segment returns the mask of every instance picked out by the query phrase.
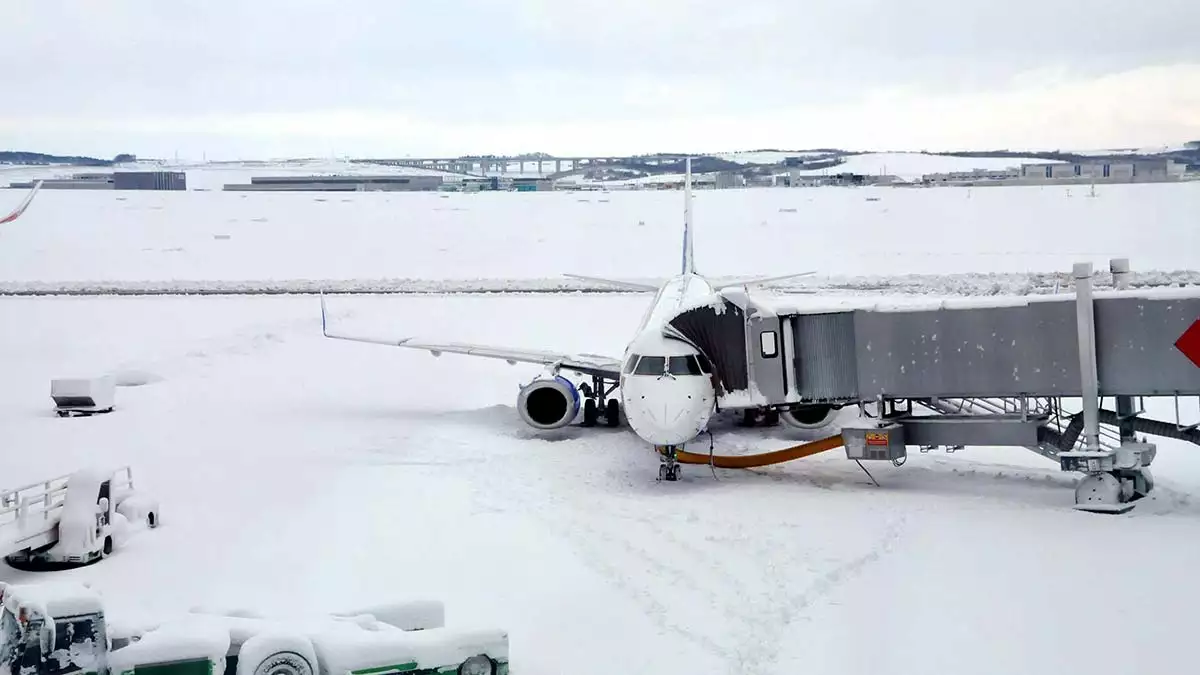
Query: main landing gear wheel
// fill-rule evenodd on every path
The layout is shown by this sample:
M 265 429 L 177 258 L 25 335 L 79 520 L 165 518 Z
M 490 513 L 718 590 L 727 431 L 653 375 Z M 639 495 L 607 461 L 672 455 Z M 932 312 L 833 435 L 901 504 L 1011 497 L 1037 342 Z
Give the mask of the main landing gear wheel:
M 597 424 L 599 417 L 599 410 L 596 401 L 592 398 L 587 398 L 584 402 L 582 426 L 587 427 L 591 427 Z
M 620 405 L 618 399 L 609 399 L 607 403 L 605 416 L 607 427 L 617 427 L 620 423 Z

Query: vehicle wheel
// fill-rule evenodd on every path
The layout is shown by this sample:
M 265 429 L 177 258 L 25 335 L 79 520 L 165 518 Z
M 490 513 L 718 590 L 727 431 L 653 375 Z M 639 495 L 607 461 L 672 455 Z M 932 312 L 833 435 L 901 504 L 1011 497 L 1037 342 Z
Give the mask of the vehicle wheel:
M 756 411 L 752 409 L 747 409 L 742 412 L 741 418 L 739 422 L 739 426 L 746 427 L 754 427 L 756 422 Z
M 617 427 L 620 423 L 620 405 L 618 399 L 609 399 L 607 403 L 606 414 L 606 422 L 608 427 Z
M 105 538 L 103 545 L 102 552 L 103 557 L 106 557 L 112 554 L 113 550 L 113 541 L 111 536 Z
M 583 426 L 588 427 L 596 426 L 599 416 L 599 411 L 595 400 L 591 398 L 585 399 L 583 414 Z
M 771 409 L 764 412 L 763 422 L 764 426 L 773 427 L 778 425 L 780 421 L 780 415 L 778 410 Z
M 147 515 L 146 520 L 148 528 L 152 529 L 158 527 L 158 519 L 156 513 L 150 510 Z
M 316 655 L 310 641 L 300 636 L 284 632 L 278 633 L 269 631 L 254 635 L 245 641 L 239 654 L 235 675 L 314 675 L 318 667 Z

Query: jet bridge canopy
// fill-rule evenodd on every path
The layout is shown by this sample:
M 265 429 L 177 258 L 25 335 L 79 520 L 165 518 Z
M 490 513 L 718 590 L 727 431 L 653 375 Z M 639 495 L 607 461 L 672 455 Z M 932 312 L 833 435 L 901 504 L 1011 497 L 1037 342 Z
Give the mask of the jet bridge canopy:
M 722 386 L 719 401 L 724 408 L 737 408 L 803 403 L 849 403 L 886 398 L 984 397 L 1031 396 L 1074 397 L 1082 395 L 1075 294 L 1015 299 L 1001 302 L 949 301 L 930 307 L 876 307 L 829 311 L 798 310 L 775 306 L 735 289 L 726 289 L 711 303 L 682 312 L 669 326 L 707 355 Z M 1097 369 L 1101 396 L 1200 395 L 1200 369 L 1176 343 L 1200 322 L 1200 294 L 1194 290 L 1168 289 L 1153 291 L 1118 291 L 1094 294 Z

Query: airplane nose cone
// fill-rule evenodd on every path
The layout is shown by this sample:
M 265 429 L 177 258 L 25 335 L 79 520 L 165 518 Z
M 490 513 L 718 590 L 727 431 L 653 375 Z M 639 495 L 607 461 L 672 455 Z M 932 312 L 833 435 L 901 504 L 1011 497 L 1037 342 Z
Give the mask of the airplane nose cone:
M 694 406 L 675 402 L 659 403 L 635 406 L 627 410 L 627 417 L 635 431 L 644 439 L 657 445 L 675 445 L 684 443 L 692 439 L 707 422 L 707 412 Z

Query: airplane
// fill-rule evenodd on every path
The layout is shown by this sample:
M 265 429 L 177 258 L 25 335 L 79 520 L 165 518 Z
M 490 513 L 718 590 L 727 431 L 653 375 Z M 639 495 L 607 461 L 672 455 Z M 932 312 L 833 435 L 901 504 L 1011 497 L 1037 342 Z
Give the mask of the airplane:
M 40 189 L 42 185 L 42 181 L 35 181 L 32 190 L 28 193 L 24 199 L 12 212 L 0 219 L 0 225 L 13 222 L 20 218 L 29 206 Z
M 683 310 L 712 298 L 715 292 L 733 286 L 751 287 L 813 274 L 813 272 L 743 279 L 715 285 L 696 270 L 693 245 L 691 158 L 685 160 L 684 229 L 679 273 L 659 286 L 577 275 L 565 275 L 573 278 L 606 283 L 623 289 L 656 293 L 620 359 L 594 354 L 571 354 L 464 343 L 435 343 L 408 337 L 394 339 L 339 333 L 329 329 L 324 292 L 321 293 L 322 333 L 328 338 L 425 350 L 433 354 L 452 353 L 544 365 L 547 371 L 522 387 L 518 396 L 517 411 L 527 424 L 539 430 L 557 429 L 573 422 L 579 414 L 582 393 L 583 427 L 595 426 L 602 416 L 607 426 L 618 427 L 621 411 L 637 436 L 654 446 L 660 457 L 659 480 L 677 481 L 681 472 L 676 453 L 704 432 L 716 410 L 717 399 L 712 368 L 704 354 L 674 331 L 665 334 L 665 325 Z M 813 429 L 830 424 L 837 412 L 830 407 L 762 411 L 796 428 Z M 564 370 L 593 378 L 577 386 L 559 373 Z M 620 398 L 609 398 L 618 388 Z

